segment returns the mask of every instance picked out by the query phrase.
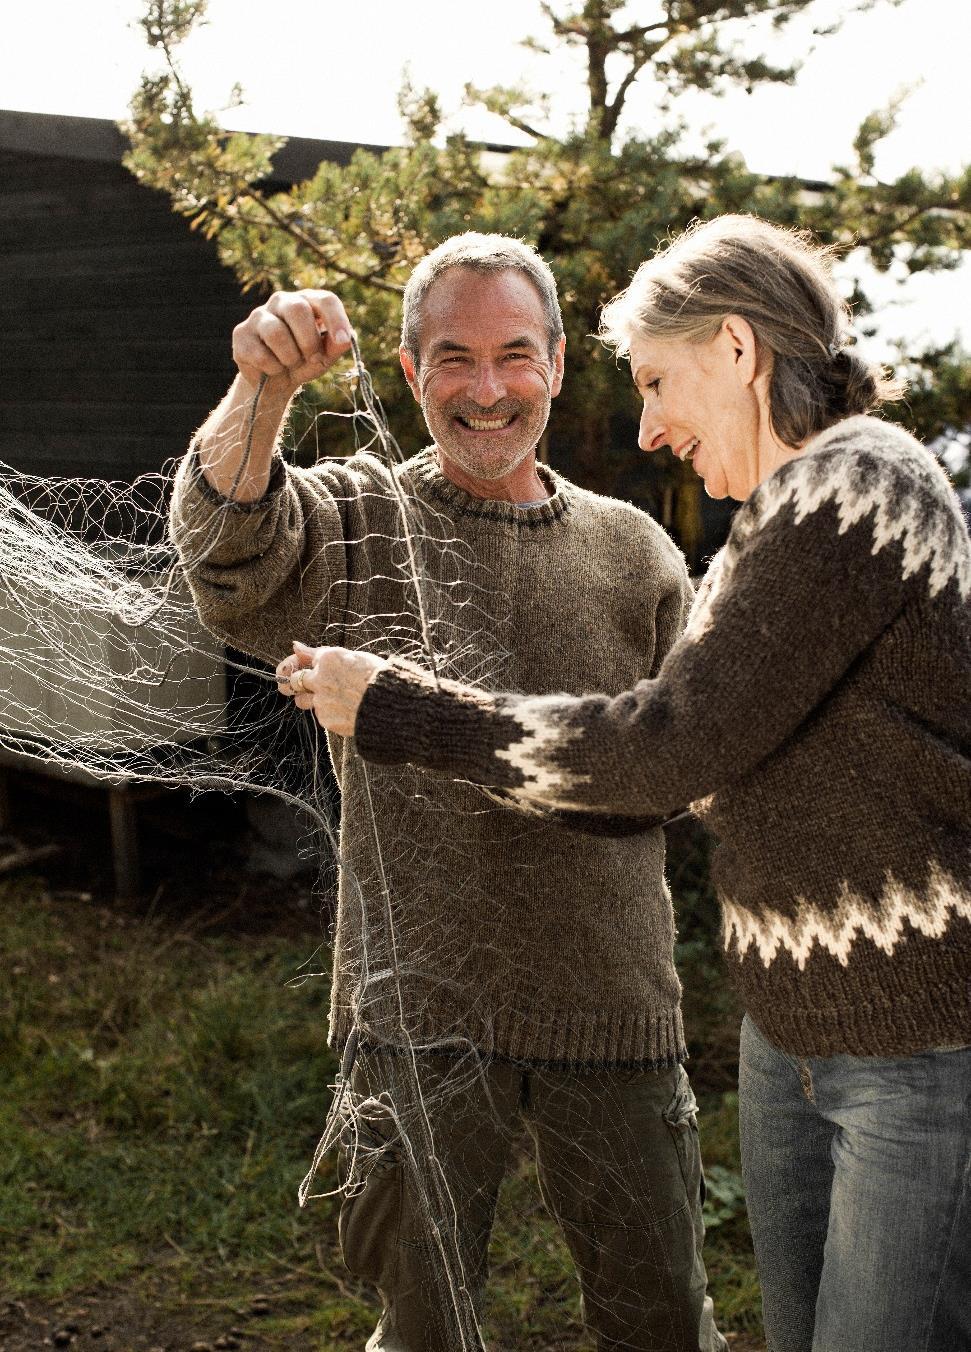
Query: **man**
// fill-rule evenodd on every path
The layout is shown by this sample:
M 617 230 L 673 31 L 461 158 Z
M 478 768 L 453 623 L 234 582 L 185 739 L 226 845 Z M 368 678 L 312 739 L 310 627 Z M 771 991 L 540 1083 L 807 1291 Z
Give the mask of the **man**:
M 681 1065 L 685 1055 L 660 829 L 619 841 L 581 835 L 560 817 L 523 817 L 467 786 L 417 772 L 369 770 L 339 737 L 329 747 L 342 791 L 341 862 L 330 1036 L 351 1083 L 340 1165 L 346 1186 L 339 1227 L 347 1267 L 378 1285 L 385 1307 L 368 1349 L 413 1351 L 481 1346 L 478 1319 L 497 1195 L 520 1121 L 533 1137 L 544 1199 L 560 1224 L 577 1266 L 587 1322 L 603 1348 L 723 1349 L 713 1325 L 701 1258 L 700 1169 L 694 1100 Z M 204 623 L 237 647 L 273 661 L 296 640 L 418 656 L 444 674 L 499 688 L 620 691 L 656 671 L 683 624 L 691 590 L 682 558 L 661 529 L 636 509 L 577 489 L 537 461 L 536 449 L 563 378 L 565 340 L 553 276 L 536 253 L 515 240 L 469 233 L 447 241 L 418 264 L 406 289 L 400 362 L 435 444 L 393 470 L 368 454 L 303 470 L 285 465 L 275 448 L 292 396 L 349 350 L 351 327 L 338 297 L 318 290 L 275 295 L 234 331 L 237 381 L 198 435 L 178 475 L 172 529 Z

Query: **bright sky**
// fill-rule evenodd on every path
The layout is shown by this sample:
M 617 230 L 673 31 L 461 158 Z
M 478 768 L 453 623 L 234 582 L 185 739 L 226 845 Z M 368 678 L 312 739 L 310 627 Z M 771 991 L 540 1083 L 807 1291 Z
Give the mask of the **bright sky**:
M 584 91 L 579 55 L 538 56 L 517 45 L 527 34 L 544 38 L 548 31 L 537 0 L 410 0 L 355 0 L 351 5 L 326 0 L 209 0 L 209 23 L 183 46 L 180 57 L 201 107 L 223 108 L 235 81 L 244 89 L 245 106 L 226 117 L 227 125 L 321 138 L 390 143 L 401 134 L 395 98 L 407 65 L 414 84 L 438 91 L 451 127 L 462 126 L 477 138 L 506 142 L 518 139 L 497 117 L 461 107 L 463 84 L 524 83 L 552 94 L 551 128 L 562 131 L 582 111 Z M 912 92 L 876 166 L 880 177 L 895 177 L 913 165 L 951 170 L 971 161 L 967 111 L 971 48 L 968 0 L 878 0 L 871 13 L 852 15 L 836 36 L 814 37 L 812 28 L 850 8 L 845 0 L 818 0 L 809 19 L 796 20 L 781 37 L 762 24 L 737 25 L 745 50 L 805 60 L 795 88 L 771 87 L 724 97 L 690 96 L 678 108 L 694 128 L 712 127 L 758 171 L 824 178 L 834 164 L 849 162 L 853 135 L 862 118 L 908 85 Z M 144 0 L 32 0 L 5 13 L 0 66 L 0 106 L 117 119 L 125 115 L 128 97 L 151 57 L 135 22 Z M 948 340 L 960 331 L 971 345 L 971 267 L 955 275 L 914 277 L 902 289 L 887 281 L 880 285 L 885 335 Z M 647 79 L 630 93 L 626 126 L 646 131 L 657 125 L 658 111 Z M 632 0 L 627 9 L 634 20 L 651 21 L 656 0 Z

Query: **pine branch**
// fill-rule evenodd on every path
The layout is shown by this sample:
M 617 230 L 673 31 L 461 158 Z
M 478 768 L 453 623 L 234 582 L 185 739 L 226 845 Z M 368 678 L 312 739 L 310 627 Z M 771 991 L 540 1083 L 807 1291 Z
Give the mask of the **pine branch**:
M 527 135 L 531 136 L 538 140 L 548 139 L 547 134 L 535 128 L 525 121 L 516 115 L 510 112 L 506 112 L 501 115 L 506 122 L 511 126 Z
M 372 273 L 361 273 L 336 262 L 317 241 L 282 213 L 276 211 L 264 197 L 247 188 L 239 196 L 239 200 L 249 200 L 266 214 L 277 227 L 313 254 L 323 265 L 347 279 L 394 294 L 403 294 L 404 286 L 383 280 L 380 274 L 385 270 L 383 266 Z

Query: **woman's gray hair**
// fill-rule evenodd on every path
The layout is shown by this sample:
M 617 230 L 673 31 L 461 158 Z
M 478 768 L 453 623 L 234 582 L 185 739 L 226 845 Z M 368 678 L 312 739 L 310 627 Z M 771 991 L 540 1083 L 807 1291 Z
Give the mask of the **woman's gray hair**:
M 555 278 L 550 268 L 534 248 L 512 237 L 470 231 L 446 239 L 419 262 L 411 274 L 404 290 L 401 344 L 410 354 L 416 369 L 419 365 L 419 346 L 423 304 L 430 286 L 449 269 L 460 267 L 484 273 L 514 270 L 524 274 L 536 287 L 542 303 L 546 322 L 549 358 L 551 363 L 564 331 Z
M 836 288 L 830 269 L 832 250 L 816 244 L 809 232 L 784 229 L 752 216 L 728 215 L 694 225 L 638 268 L 629 287 L 605 306 L 601 319 L 601 338 L 621 355 L 629 355 L 631 338 L 639 334 L 649 339 L 703 342 L 715 337 L 727 315 L 737 314 L 749 322 L 758 342 L 773 354 L 769 410 L 775 431 L 786 445 L 799 446 L 820 430 L 852 414 L 867 413 L 884 401 L 900 398 L 904 386 L 848 348 L 851 310 Z

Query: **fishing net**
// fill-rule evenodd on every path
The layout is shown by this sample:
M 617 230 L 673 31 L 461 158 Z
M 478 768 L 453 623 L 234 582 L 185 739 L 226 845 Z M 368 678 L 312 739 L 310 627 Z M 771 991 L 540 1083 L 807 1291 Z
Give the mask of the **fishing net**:
M 599 1144 L 598 1189 L 625 1196 L 640 1187 L 621 1145 L 609 1146 L 613 1085 L 589 1083 L 584 1104 L 535 1106 L 561 1082 L 535 1071 L 529 1104 L 513 1071 L 488 1077 L 497 1013 L 446 956 L 488 942 L 488 930 L 468 931 L 470 916 L 494 914 L 496 901 L 468 841 L 480 852 L 509 835 L 510 807 L 471 785 L 453 785 L 409 767 L 379 774 L 358 759 L 343 779 L 363 847 L 338 832 L 326 741 L 315 721 L 278 695 L 270 654 L 248 655 L 243 639 L 231 647 L 201 625 L 167 526 L 172 470 L 129 483 L 37 478 L 4 467 L 0 473 L 0 655 L 7 678 L 0 690 L 0 748 L 109 783 L 136 782 L 274 795 L 313 823 L 303 846 L 341 874 L 340 904 L 346 934 L 340 1070 L 316 1155 L 299 1190 L 301 1204 L 327 1190 L 320 1161 L 333 1149 L 340 1153 L 339 1188 L 353 1201 L 391 1162 L 408 1173 L 411 1207 L 400 1243 L 421 1282 L 435 1285 L 436 1337 L 456 1350 L 480 1347 L 480 1295 L 486 1252 L 463 1232 L 469 1215 L 490 1216 L 521 1117 L 557 1164 L 557 1178 L 574 1177 L 578 1191 L 591 1187 L 584 1162 Z M 403 459 L 357 349 L 350 375 L 333 376 L 347 400 L 346 412 L 330 415 L 315 406 L 305 433 L 284 445 L 285 458 L 311 461 L 320 418 L 341 417 L 347 455 L 369 455 L 371 476 L 394 504 L 394 530 L 354 542 L 370 573 L 346 581 L 340 621 L 345 643 L 411 657 L 438 675 L 502 688 L 511 618 L 502 576 L 455 534 L 453 517 L 404 491 L 393 470 Z M 182 557 L 206 557 L 234 525 L 232 493 L 223 510 L 215 510 L 204 536 L 182 541 Z M 423 923 L 426 877 L 447 878 L 454 904 Z M 370 582 L 395 583 L 400 606 L 393 612 L 373 613 Z M 516 957 L 525 979 L 543 956 L 526 928 Z M 547 1185 L 547 1201 L 568 1230 L 571 1197 L 557 1197 L 555 1180 Z M 259 392 L 240 427 L 240 440 L 250 440 L 259 409 Z M 659 1237 L 654 1262 L 661 1272 L 667 1262 Z M 531 829 L 525 814 L 514 829 Z

